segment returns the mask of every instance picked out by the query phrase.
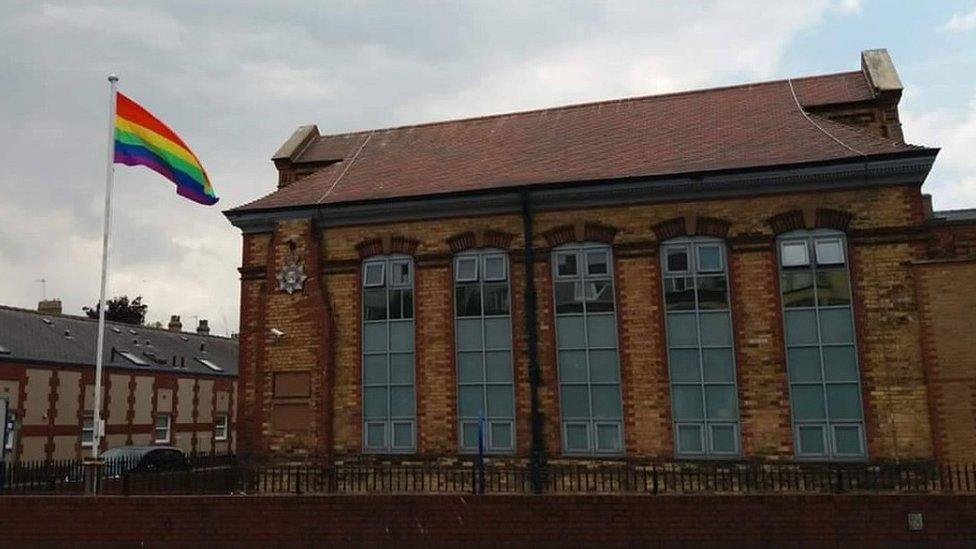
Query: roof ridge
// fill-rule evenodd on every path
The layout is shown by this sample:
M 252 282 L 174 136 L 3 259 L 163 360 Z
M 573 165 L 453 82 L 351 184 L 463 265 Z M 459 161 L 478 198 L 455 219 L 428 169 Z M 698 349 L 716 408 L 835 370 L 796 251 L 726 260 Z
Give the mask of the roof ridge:
M 437 126 L 460 123 L 471 122 L 519 116 L 540 115 L 545 113 L 596 107 L 608 105 L 695 95 L 761 86 L 768 86 L 782 83 L 812 80 L 822 78 L 863 74 L 860 70 L 806 76 L 794 78 L 789 77 L 753 82 L 654 94 L 622 97 L 612 99 L 569 104 L 549 107 L 458 118 L 354 131 L 320 135 L 317 139 L 322 139 L 359 136 L 368 134 Z
M 201 334 L 194 332 L 172 331 L 165 328 L 160 328 L 144 325 L 134 325 L 106 319 L 106 325 L 113 325 L 123 327 L 128 327 L 133 329 L 148 330 L 156 332 L 162 332 L 177 335 L 214 338 L 233 341 L 235 338 L 213 334 Z M 97 323 L 98 319 L 93 319 L 86 316 L 68 314 L 66 313 L 48 313 L 26 308 L 0 304 L 0 310 L 5 310 L 22 313 L 30 313 L 38 316 L 47 317 L 60 318 Z

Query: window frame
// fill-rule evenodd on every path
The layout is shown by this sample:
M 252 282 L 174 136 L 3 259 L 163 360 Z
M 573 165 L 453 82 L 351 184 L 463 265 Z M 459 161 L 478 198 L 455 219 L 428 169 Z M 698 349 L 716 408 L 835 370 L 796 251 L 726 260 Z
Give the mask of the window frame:
M 365 274 L 359 289 L 361 302 L 360 315 L 360 381 L 361 443 L 363 453 L 380 454 L 412 454 L 417 452 L 417 416 L 416 327 L 415 262 L 411 256 L 404 254 L 375 255 L 362 261 L 363 273 L 375 265 L 382 265 L 381 270 L 384 274 L 383 283 L 366 286 Z M 384 318 L 369 320 L 366 316 L 366 290 L 384 289 Z M 384 418 L 366 415 L 367 394 L 369 389 L 383 389 L 386 398 Z M 407 389 L 412 393 L 411 416 L 392 414 L 394 389 Z M 384 356 L 385 368 L 385 382 L 367 382 L 367 357 Z M 410 355 L 410 382 L 393 381 L 393 357 Z M 384 325 L 385 342 L 382 350 L 370 350 L 367 345 L 367 326 Z M 405 317 L 403 294 L 399 303 L 401 317 L 391 318 L 391 292 L 410 291 L 410 317 Z M 391 343 L 394 324 L 408 324 L 406 331 L 409 335 L 409 341 L 405 349 L 392 349 Z M 397 445 L 395 439 L 399 429 L 406 425 L 410 430 L 410 445 Z M 370 444 L 371 430 L 376 427 L 383 428 L 383 445 Z M 406 264 L 408 268 L 407 283 L 394 279 L 397 267 Z
M 453 310 L 455 333 L 455 349 L 454 353 L 456 382 L 455 389 L 457 408 L 457 445 L 460 454 L 469 454 L 478 452 L 477 443 L 472 447 L 465 444 L 466 429 L 477 429 L 480 422 L 483 426 L 485 454 L 502 455 L 514 455 L 517 445 L 514 356 L 514 345 L 512 315 L 512 293 L 508 253 L 503 250 L 492 248 L 478 248 L 459 252 L 454 259 L 457 267 L 462 261 L 473 260 L 479 266 L 477 276 L 473 279 L 459 279 L 455 270 L 453 285 Z M 470 286 L 478 284 L 480 304 L 479 314 L 460 316 L 457 299 L 459 288 Z M 508 292 L 508 311 L 504 314 L 488 314 L 486 306 L 486 286 L 500 286 L 503 282 Z M 510 400 L 512 407 L 510 415 L 490 415 L 489 392 L 490 387 L 508 387 L 510 391 Z M 480 387 L 483 409 L 477 418 L 461 414 L 461 394 L 464 387 Z M 488 354 L 507 351 L 508 357 L 509 376 L 507 381 L 488 381 Z M 463 349 L 459 340 L 461 322 L 478 319 L 481 328 L 480 347 Z M 504 319 L 508 321 L 507 348 L 489 347 L 487 330 L 488 320 Z M 472 354 L 480 352 L 481 381 L 461 381 L 462 355 Z M 488 276 L 487 263 L 488 259 L 501 259 L 503 267 L 502 278 Z M 494 428 L 498 426 L 506 426 L 509 431 L 509 445 L 495 444 Z
M 661 241 L 660 263 L 662 283 L 662 305 L 668 373 L 668 383 L 671 407 L 674 454 L 677 459 L 698 459 L 721 460 L 735 459 L 741 457 L 741 416 L 738 381 L 738 369 L 734 333 L 731 287 L 727 256 L 728 248 L 722 239 L 708 236 L 683 236 Z M 698 279 L 721 277 L 725 280 L 726 307 L 722 309 L 700 308 Z M 710 418 L 708 414 L 708 387 L 732 387 L 734 415 L 730 418 Z M 708 350 L 727 350 L 730 357 L 731 381 L 709 381 L 705 371 L 705 355 Z M 696 387 L 700 389 L 700 418 L 679 418 L 675 410 L 677 387 Z M 675 380 L 673 374 L 672 351 L 697 351 L 698 381 Z M 724 315 L 728 325 L 727 344 L 703 343 L 702 316 Z M 683 291 L 691 290 L 694 301 L 693 309 L 668 310 L 668 280 L 681 280 Z M 694 316 L 695 344 L 678 344 L 670 326 L 670 318 Z M 729 451 L 714 450 L 714 431 L 715 427 L 731 427 L 733 431 L 733 449 Z M 703 248 L 718 248 L 720 269 L 702 270 L 699 251 Z M 697 427 L 700 451 L 683 451 L 681 445 L 683 431 Z M 669 251 L 683 248 L 688 266 L 683 270 L 670 270 Z M 686 285 L 687 279 L 691 279 L 691 286 Z
M 619 333 L 619 324 L 613 249 L 612 245 L 596 242 L 585 241 L 563 244 L 553 249 L 550 254 L 552 282 L 551 286 L 552 306 L 559 402 L 559 416 L 562 454 L 569 456 L 613 456 L 626 454 L 626 444 Z M 615 357 L 616 381 L 610 382 L 604 380 L 594 381 L 591 360 L 592 351 L 612 351 Z M 596 317 L 610 317 L 613 322 L 613 347 L 608 347 L 590 344 L 588 319 Z M 559 331 L 560 318 L 575 317 L 581 320 L 584 337 L 580 347 L 561 347 Z M 594 409 L 594 387 L 615 387 L 618 417 L 601 417 Z M 564 380 L 562 356 L 564 352 L 582 352 L 585 357 L 586 381 Z M 587 395 L 588 417 L 566 416 L 566 387 L 585 387 Z M 588 285 L 595 282 L 608 282 L 610 286 L 610 297 L 611 311 L 589 311 L 590 303 L 599 303 L 595 295 L 593 300 L 586 296 Z M 582 303 L 580 312 L 558 313 L 558 283 L 573 282 L 574 301 Z M 607 273 L 590 274 L 588 254 L 600 250 L 605 253 Z M 570 447 L 569 428 L 585 426 L 587 446 L 585 450 Z M 599 429 L 608 426 L 615 426 L 617 434 L 615 448 L 600 448 Z M 575 275 L 559 274 L 559 258 L 575 256 Z
M 85 413 L 82 419 L 81 428 L 80 440 L 82 448 L 92 448 L 94 444 L 94 435 L 95 431 L 94 422 L 94 413 Z M 88 440 L 86 440 L 86 433 L 89 433 Z
M 153 442 L 160 445 L 171 444 L 172 440 L 172 413 L 157 413 L 154 418 Z M 160 431 L 159 422 L 160 418 L 166 418 L 165 434 L 166 433 L 165 439 L 158 436 Z
M 214 414 L 214 440 L 217 442 L 223 442 L 229 440 L 229 414 L 224 412 Z
M 865 461 L 869 459 L 867 442 L 866 419 L 855 307 L 855 289 L 851 278 L 850 257 L 846 235 L 842 232 L 828 229 L 793 230 L 777 236 L 777 264 L 780 281 L 779 297 L 781 310 L 786 372 L 790 401 L 790 414 L 795 453 L 796 460 L 838 462 Z M 847 305 L 821 305 L 818 275 L 822 272 L 838 272 L 845 272 L 849 299 Z M 829 386 L 856 385 L 859 416 L 857 420 L 846 418 L 831 418 Z M 812 291 L 811 304 L 787 307 L 782 281 L 788 273 L 809 273 Z M 850 321 L 850 342 L 825 341 L 823 336 L 821 312 L 834 310 L 848 310 Z M 852 352 L 855 376 L 849 379 L 828 380 L 826 350 L 849 348 Z M 816 331 L 816 342 L 791 343 L 789 339 L 790 329 L 789 322 L 790 312 L 812 312 Z M 793 351 L 798 349 L 815 349 L 819 367 L 819 380 L 793 380 Z M 799 386 L 817 387 L 821 396 L 822 418 L 806 419 L 798 417 L 795 397 Z M 808 253 L 808 264 L 795 266 L 784 266 L 782 252 L 783 244 L 800 241 L 805 242 Z M 840 452 L 837 447 L 836 427 L 857 427 L 860 453 Z M 820 428 L 824 453 L 803 453 L 801 431 L 810 428 Z M 817 253 L 817 245 L 819 241 L 840 242 L 841 263 L 820 263 Z

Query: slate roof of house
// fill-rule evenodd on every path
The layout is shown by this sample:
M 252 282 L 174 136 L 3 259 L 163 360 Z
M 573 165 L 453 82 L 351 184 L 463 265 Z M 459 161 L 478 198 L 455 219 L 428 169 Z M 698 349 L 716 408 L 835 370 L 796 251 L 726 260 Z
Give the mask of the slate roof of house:
M 144 371 L 158 371 L 180 374 L 199 374 L 223 376 L 236 376 L 238 367 L 238 341 L 230 338 L 164 330 L 111 322 L 106 322 L 103 360 L 105 367 Z M 36 311 L 0 306 L 0 361 L 24 361 L 56 365 L 62 364 L 94 367 L 97 330 L 97 321 L 78 316 L 45 314 Z M 220 371 L 208 367 L 204 362 L 213 363 Z
M 862 71 L 582 104 L 539 110 L 317 137 L 290 159 L 294 164 L 335 162 L 260 199 L 234 209 L 229 213 L 489 190 L 523 186 L 683 174 L 801 164 L 932 150 L 879 137 L 814 115 L 818 106 L 873 100 L 875 92 Z
M 967 223 L 976 222 L 976 209 L 956 209 L 954 210 L 947 210 L 935 211 L 930 222 Z

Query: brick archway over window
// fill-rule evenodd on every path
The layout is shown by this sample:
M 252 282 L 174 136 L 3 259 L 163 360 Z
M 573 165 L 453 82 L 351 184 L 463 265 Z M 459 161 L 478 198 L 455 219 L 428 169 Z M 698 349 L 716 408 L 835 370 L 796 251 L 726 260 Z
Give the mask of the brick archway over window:
M 453 253 L 458 253 L 470 249 L 486 247 L 491 248 L 508 249 L 514 236 L 508 233 L 487 229 L 479 229 L 464 232 L 451 236 L 446 240 L 450 247 Z
M 408 237 L 385 235 L 368 239 L 362 241 L 356 245 L 356 249 L 361 259 L 365 259 L 372 256 L 398 253 L 399 254 L 414 255 L 419 244 L 419 241 Z
M 598 242 L 612 245 L 615 239 L 617 233 L 617 229 L 609 226 L 590 222 L 580 222 L 575 224 L 558 226 L 543 232 L 542 234 L 546 239 L 550 247 L 554 247 L 571 242 Z
M 681 236 L 710 236 L 725 239 L 731 227 L 731 222 L 721 219 L 701 216 L 687 215 L 666 220 L 656 224 L 651 227 L 658 240 L 662 241 Z
M 776 235 L 794 230 L 825 228 L 846 232 L 853 217 L 852 213 L 840 210 L 809 207 L 811 208 L 796 209 L 780 213 L 769 218 L 767 223 Z

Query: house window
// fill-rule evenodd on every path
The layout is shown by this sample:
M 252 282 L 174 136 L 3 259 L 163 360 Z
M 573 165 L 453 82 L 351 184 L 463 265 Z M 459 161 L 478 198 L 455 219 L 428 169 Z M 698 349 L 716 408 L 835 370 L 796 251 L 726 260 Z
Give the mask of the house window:
M 367 452 L 412 452 L 415 448 L 414 318 L 413 301 L 413 262 L 408 256 L 390 255 L 371 259 L 363 263 L 363 334 L 362 338 L 363 444 Z
M 618 454 L 622 452 L 622 412 L 611 248 L 602 244 L 583 243 L 562 246 L 552 251 L 556 330 L 557 341 L 563 451 L 570 454 Z
M 676 455 L 686 457 L 714 457 L 739 455 L 739 422 L 730 308 L 724 243 L 720 240 L 705 237 L 671 239 L 663 245 L 662 261 L 670 385 Z
M 510 290 L 507 273 L 507 256 L 493 249 L 460 253 L 455 259 L 455 290 L 456 336 L 458 388 L 459 445 L 462 452 L 478 451 L 478 438 L 479 420 L 483 419 L 483 439 L 486 451 L 494 453 L 514 452 L 514 397 L 511 340 Z
M 92 414 L 86 414 L 83 419 L 81 433 L 81 446 L 87 448 L 93 447 L 94 439 L 94 419 Z
M 6 423 L 6 438 L 3 442 L 3 452 L 0 452 L 0 456 L 1 458 L 3 453 L 12 453 L 14 449 L 16 440 L 17 416 L 14 412 L 8 410 L 7 415 L 5 419 Z M 0 422 L 4 420 L 4 418 L 0 418 Z
M 781 290 L 792 417 L 797 457 L 803 458 L 837 460 L 846 459 L 862 459 L 866 457 L 864 424 L 852 305 L 852 299 L 844 236 L 836 231 L 818 230 L 790 232 L 779 237 Z M 814 250 L 803 262 L 791 259 L 791 250 Z
M 158 444 L 168 444 L 171 440 L 171 418 L 170 414 L 157 414 L 155 418 L 154 433 L 154 442 Z
M 227 414 L 216 414 L 214 420 L 214 439 L 217 441 L 226 441 L 228 437 L 228 431 L 229 419 Z

